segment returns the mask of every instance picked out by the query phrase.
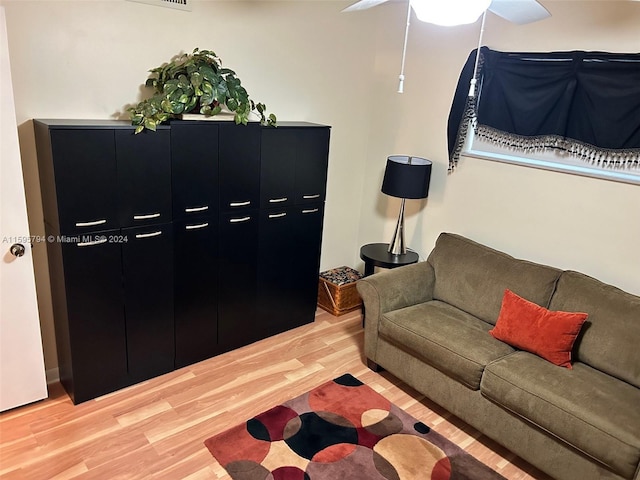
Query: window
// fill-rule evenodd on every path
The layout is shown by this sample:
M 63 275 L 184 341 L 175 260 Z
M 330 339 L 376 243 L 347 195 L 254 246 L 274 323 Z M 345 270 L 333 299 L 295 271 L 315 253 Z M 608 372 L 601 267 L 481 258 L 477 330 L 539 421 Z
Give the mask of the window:
M 450 169 L 454 169 L 460 154 L 493 160 L 631 183 L 640 184 L 640 70 L 640 54 L 615 54 L 596 52 L 504 53 L 482 47 L 476 75 L 477 86 L 470 96 L 469 85 L 475 69 L 475 50 L 469 57 L 460 77 L 449 119 L 449 139 Z

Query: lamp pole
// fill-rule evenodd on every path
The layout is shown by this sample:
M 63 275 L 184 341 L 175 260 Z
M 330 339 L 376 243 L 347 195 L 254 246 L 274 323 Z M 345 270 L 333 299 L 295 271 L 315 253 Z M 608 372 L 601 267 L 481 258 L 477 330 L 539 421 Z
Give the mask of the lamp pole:
M 388 252 L 394 255 L 402 255 L 406 254 L 406 249 L 404 235 L 404 218 L 405 200 L 406 199 L 402 198 L 401 205 L 397 222 L 392 242 L 389 244 Z

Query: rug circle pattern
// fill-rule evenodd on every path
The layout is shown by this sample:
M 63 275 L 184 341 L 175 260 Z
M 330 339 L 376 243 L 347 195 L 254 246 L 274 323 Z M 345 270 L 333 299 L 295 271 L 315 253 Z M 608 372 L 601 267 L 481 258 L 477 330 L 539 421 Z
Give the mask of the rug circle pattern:
M 334 480 L 341 479 L 360 480 L 496 480 L 504 478 L 422 423 L 349 374 L 345 374 L 302 395 L 262 413 L 244 423 L 206 440 L 204 444 L 234 480 Z

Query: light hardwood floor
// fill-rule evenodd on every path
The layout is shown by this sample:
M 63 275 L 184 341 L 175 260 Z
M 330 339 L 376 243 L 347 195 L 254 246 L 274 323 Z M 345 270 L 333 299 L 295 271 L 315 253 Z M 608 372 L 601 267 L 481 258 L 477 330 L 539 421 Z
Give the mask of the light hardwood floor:
M 202 444 L 205 439 L 344 373 L 350 373 L 508 478 L 544 480 L 548 478 L 387 373 L 374 373 L 365 366 L 363 354 L 363 333 L 360 312 L 354 312 L 337 318 L 319 309 L 313 323 L 105 396 L 74 406 L 59 384 L 49 385 L 50 397 L 46 400 L 0 414 L 0 478 L 7 479 L 223 479 L 230 479 Z

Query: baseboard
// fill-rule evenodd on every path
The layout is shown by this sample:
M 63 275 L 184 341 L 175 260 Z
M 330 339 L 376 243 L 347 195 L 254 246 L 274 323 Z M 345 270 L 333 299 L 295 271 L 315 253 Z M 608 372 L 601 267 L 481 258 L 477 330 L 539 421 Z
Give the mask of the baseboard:
M 45 375 L 47 384 L 51 384 L 54 383 L 59 382 L 60 379 L 59 374 L 59 369 L 60 368 L 56 367 L 55 368 L 46 370 Z

